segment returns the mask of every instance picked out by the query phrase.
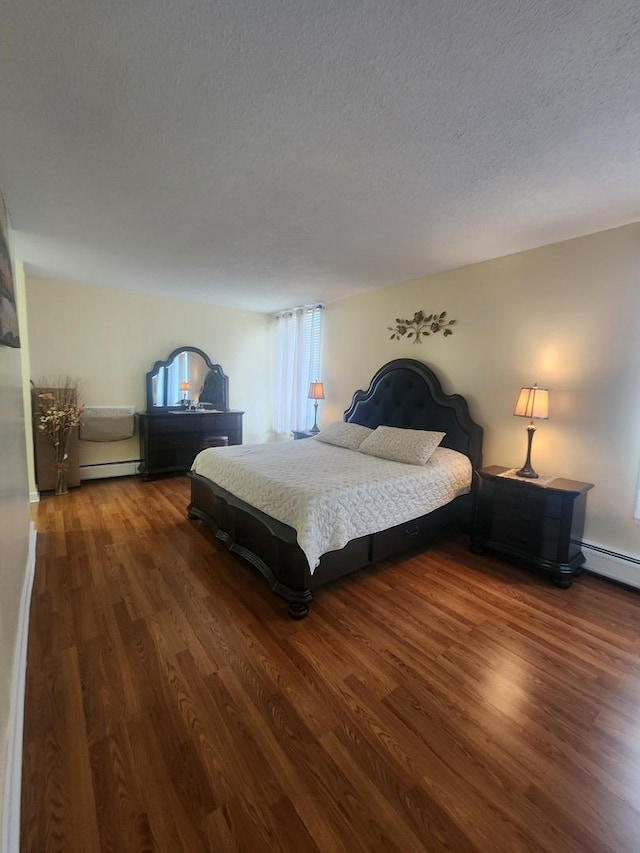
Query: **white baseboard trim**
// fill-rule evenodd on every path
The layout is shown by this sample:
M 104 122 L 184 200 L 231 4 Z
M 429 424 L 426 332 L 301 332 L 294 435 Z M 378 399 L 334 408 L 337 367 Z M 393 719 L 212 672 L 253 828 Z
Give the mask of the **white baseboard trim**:
M 2 820 L 2 853 L 20 853 L 20 839 L 21 789 L 24 719 L 25 689 L 30 604 L 35 572 L 36 556 L 36 528 L 32 522 L 30 526 L 27 563 L 20 604 L 18 626 L 12 676 L 10 711 L 7 732 L 7 762 L 5 775 Z
M 583 542 L 582 549 L 586 559 L 585 570 L 598 574 L 626 585 L 640 589 L 640 557 L 615 551 L 593 543 Z
M 105 463 L 90 465 L 84 465 L 80 467 L 80 480 L 86 480 L 99 479 L 124 476 L 129 476 L 137 474 L 140 460 L 129 460 L 121 462 Z
M 38 491 L 37 490 L 35 491 L 31 491 L 29 494 L 29 502 L 32 503 L 38 503 L 40 500 L 40 495 Z

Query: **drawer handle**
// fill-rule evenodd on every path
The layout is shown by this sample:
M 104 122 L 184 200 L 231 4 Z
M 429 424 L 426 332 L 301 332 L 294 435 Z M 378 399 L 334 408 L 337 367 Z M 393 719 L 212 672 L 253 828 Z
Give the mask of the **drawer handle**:
M 414 529 L 405 528 L 404 532 L 406 536 L 410 537 L 417 536 L 419 532 L 419 527 L 417 524 Z

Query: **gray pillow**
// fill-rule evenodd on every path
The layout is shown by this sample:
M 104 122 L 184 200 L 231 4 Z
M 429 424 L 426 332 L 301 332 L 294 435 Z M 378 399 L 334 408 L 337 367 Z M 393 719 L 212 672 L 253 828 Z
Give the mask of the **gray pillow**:
M 373 430 L 355 423 L 337 421 L 331 423 L 322 429 L 316 436 L 317 440 L 330 444 L 352 450 L 358 450 L 361 444 L 367 437 L 373 433 Z
M 440 432 L 380 426 L 359 445 L 359 452 L 394 461 L 420 466 L 424 466 L 447 433 Z

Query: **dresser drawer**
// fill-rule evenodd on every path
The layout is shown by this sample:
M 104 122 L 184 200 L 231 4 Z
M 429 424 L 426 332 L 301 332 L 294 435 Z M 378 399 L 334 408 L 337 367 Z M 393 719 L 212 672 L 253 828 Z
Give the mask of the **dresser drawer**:
M 197 431 L 196 424 L 191 420 L 196 416 L 189 414 L 176 414 L 163 417 L 156 416 L 149 420 L 149 431 L 153 436 L 166 435 L 183 435 L 191 431 Z
M 180 449 L 195 452 L 200 446 L 200 435 L 196 432 L 183 433 L 176 434 L 156 434 L 150 443 L 149 450 L 149 455 L 167 452 L 173 452 Z
M 490 540 L 537 556 L 543 559 L 556 559 L 558 553 L 560 529 L 560 519 L 546 519 L 538 515 L 527 516 L 524 511 L 520 514 L 509 511 L 501 512 L 501 508 L 496 503 L 492 517 L 489 536 Z
M 150 453 L 148 464 L 150 468 L 163 469 L 180 469 L 186 471 L 190 470 L 192 464 L 194 459 L 197 454 L 187 449 L 177 447 L 170 450 L 164 450 Z
M 238 416 L 234 414 L 222 413 L 214 413 L 206 415 L 202 415 L 203 428 L 207 429 L 209 425 L 216 430 L 224 428 L 232 428 L 237 427 L 239 420 Z
M 504 486 L 494 485 L 494 500 L 496 504 L 508 506 L 515 513 L 521 511 L 529 516 L 534 515 L 560 519 L 562 511 L 562 497 L 557 494 L 546 492 L 538 486 L 518 486 L 514 488 L 510 483 Z
M 525 505 L 513 505 L 496 501 L 493 505 L 493 510 L 491 514 L 492 524 L 496 529 L 537 528 L 543 526 L 544 520 L 547 516 L 538 508 L 531 508 Z

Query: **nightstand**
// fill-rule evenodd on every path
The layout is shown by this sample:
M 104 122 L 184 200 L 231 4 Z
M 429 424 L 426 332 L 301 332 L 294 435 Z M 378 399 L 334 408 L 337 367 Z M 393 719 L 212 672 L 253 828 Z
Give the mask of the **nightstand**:
M 307 439 L 318 434 L 311 431 L 301 431 L 293 430 L 292 433 L 294 440 Z
M 571 586 L 573 576 L 580 571 L 585 559 L 580 549 L 584 526 L 587 493 L 594 484 L 560 478 L 541 478 L 533 480 L 503 475 L 511 470 L 500 466 L 490 466 L 479 471 L 471 543 L 471 550 L 479 554 L 487 548 L 527 561 L 549 572 L 554 583 L 563 588 Z

